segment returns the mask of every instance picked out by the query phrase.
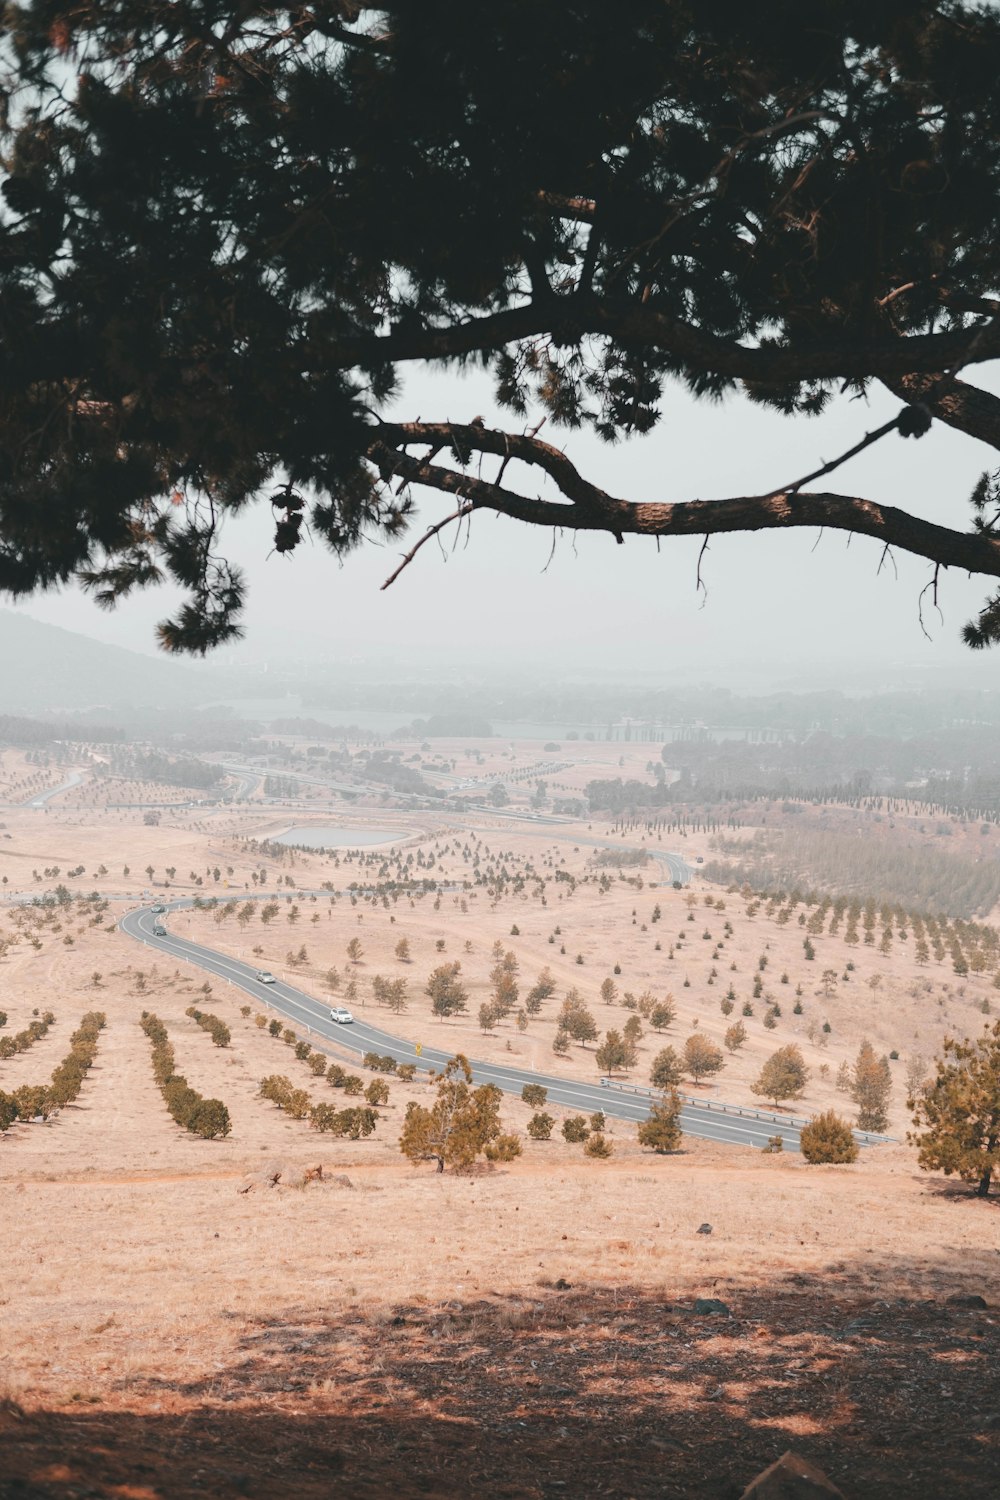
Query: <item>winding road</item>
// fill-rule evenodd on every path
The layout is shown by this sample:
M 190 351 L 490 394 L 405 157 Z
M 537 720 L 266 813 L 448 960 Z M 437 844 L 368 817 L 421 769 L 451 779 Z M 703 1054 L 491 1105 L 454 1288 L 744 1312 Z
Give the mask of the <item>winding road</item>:
M 128 936 L 175 959 L 191 963 L 245 991 L 260 1004 L 268 1005 L 311 1033 L 359 1053 L 372 1051 L 425 1068 L 442 1068 L 452 1054 L 433 1045 L 424 1045 L 419 1055 L 413 1042 L 399 1038 L 358 1016 L 350 1027 L 330 1020 L 330 1006 L 281 980 L 269 986 L 256 981 L 254 967 L 226 954 L 171 934 L 156 936 L 152 928 L 163 920 L 146 907 L 127 912 L 118 925 Z M 526 1083 L 546 1086 L 551 1103 L 588 1113 L 602 1109 L 607 1115 L 638 1122 L 648 1117 L 651 1093 L 628 1085 L 579 1082 L 491 1062 L 469 1060 L 476 1083 L 493 1083 L 506 1093 L 519 1095 Z M 762 1148 L 772 1136 L 780 1135 L 787 1149 L 799 1151 L 799 1121 L 752 1108 L 685 1099 L 681 1115 L 682 1129 L 691 1136 L 723 1143 Z M 873 1144 L 884 1138 L 855 1133 L 860 1145 Z M 192 905 L 188 899 L 170 903 L 167 911 Z

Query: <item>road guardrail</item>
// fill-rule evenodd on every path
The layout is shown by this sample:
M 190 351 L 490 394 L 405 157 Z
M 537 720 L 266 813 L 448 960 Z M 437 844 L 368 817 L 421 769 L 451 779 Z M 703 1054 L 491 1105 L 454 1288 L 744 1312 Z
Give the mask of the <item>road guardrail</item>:
M 678 1091 L 678 1095 L 683 1102 L 695 1105 L 710 1112 L 716 1112 L 765 1123 L 772 1123 L 800 1129 L 811 1123 L 811 1118 L 793 1117 L 755 1109 L 749 1106 L 735 1105 L 700 1097 L 692 1096 Z M 662 1091 L 602 1077 L 599 1082 L 602 1087 L 651 1099 L 659 1096 Z M 853 1134 L 857 1140 L 865 1144 L 895 1143 L 896 1138 L 871 1132 L 854 1130 Z

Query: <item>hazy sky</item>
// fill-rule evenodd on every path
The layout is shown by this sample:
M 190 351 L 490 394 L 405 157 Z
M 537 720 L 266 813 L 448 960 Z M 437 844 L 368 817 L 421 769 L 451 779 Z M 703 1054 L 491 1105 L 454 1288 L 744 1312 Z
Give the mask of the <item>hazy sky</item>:
M 930 576 L 930 565 L 901 553 L 877 574 L 881 548 L 875 541 L 831 532 L 763 533 L 714 538 L 703 564 L 708 600 L 696 592 L 697 539 L 655 541 L 628 537 L 622 547 L 606 536 L 561 537 L 550 563 L 551 533 L 485 515 L 474 516 L 469 542 L 443 537 L 446 557 L 433 541 L 386 594 L 378 587 L 422 528 L 453 507 L 445 496 L 426 495 L 405 547 L 366 547 L 342 566 L 317 542 L 306 542 L 293 557 L 271 556 L 271 519 L 267 505 L 228 527 L 225 550 L 246 569 L 250 588 L 245 640 L 226 655 L 238 660 L 377 658 L 384 676 L 404 677 L 415 654 L 466 667 L 478 661 L 540 675 L 624 668 L 652 673 L 665 684 L 695 679 L 747 686 L 853 680 L 859 688 L 887 685 L 1000 685 L 1000 653 L 971 654 L 958 640 L 960 627 L 990 593 L 990 580 L 944 573 L 940 591 L 943 623 L 925 600 L 926 640 L 917 621 L 917 595 Z M 735 397 L 721 404 L 693 400 L 676 384 L 665 391 L 661 424 L 650 436 L 609 448 L 587 433 L 545 428 L 589 477 L 624 499 L 676 500 L 766 492 L 838 453 L 897 411 L 896 399 L 878 390 L 868 403 L 842 399 L 821 419 L 784 419 Z M 919 442 L 890 436 L 824 482 L 829 489 L 894 504 L 962 530 L 970 526 L 969 494 L 980 472 L 997 464 L 994 451 L 937 423 Z M 137 650 L 155 651 L 154 626 L 171 605 L 168 590 L 138 597 L 106 615 L 73 589 L 17 605 L 28 615 Z M 398 409 L 402 416 L 467 421 L 480 412 L 492 426 L 519 426 L 492 403 L 488 379 L 410 369 Z M 506 482 L 528 493 L 538 493 L 539 478 L 512 464 Z M 989 385 L 994 371 L 978 370 L 975 379 Z

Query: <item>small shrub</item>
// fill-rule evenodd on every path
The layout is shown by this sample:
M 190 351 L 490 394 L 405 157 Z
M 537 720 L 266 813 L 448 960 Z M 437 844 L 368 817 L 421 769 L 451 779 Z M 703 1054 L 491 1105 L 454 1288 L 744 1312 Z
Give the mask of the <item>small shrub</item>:
M 801 1129 L 800 1142 L 802 1154 L 810 1164 L 833 1164 L 854 1162 L 858 1156 L 858 1147 L 848 1123 L 831 1111 L 825 1111 Z
M 676 1091 L 672 1090 L 652 1104 L 649 1118 L 640 1123 L 638 1129 L 638 1141 L 640 1146 L 651 1149 L 658 1154 L 665 1154 L 678 1150 L 682 1140 L 682 1131 L 680 1123 L 681 1101 Z
M 390 1094 L 389 1087 L 384 1078 L 372 1079 L 364 1091 L 365 1100 L 372 1106 L 382 1106 L 388 1103 Z
M 565 1140 L 570 1143 L 579 1143 L 585 1141 L 591 1133 L 585 1116 L 571 1116 L 563 1122 L 562 1133 Z
M 396 1059 L 388 1055 L 383 1055 L 373 1052 L 368 1052 L 363 1055 L 362 1061 L 363 1065 L 373 1071 L 384 1073 L 397 1073 Z
M 13 1095 L 0 1091 L 0 1133 L 6 1132 L 18 1117 L 18 1107 Z
M 282 1075 L 270 1075 L 260 1081 L 258 1092 L 260 1096 L 274 1102 L 278 1107 L 283 1109 L 292 1091 L 292 1086 L 289 1080 Z
M 309 1114 L 312 1104 L 309 1095 L 305 1090 L 292 1088 L 284 1104 L 285 1111 L 292 1119 L 305 1119 Z
M 405 1082 L 412 1081 L 416 1073 L 416 1064 L 398 1064 L 396 1072 L 399 1079 Z
M 535 1113 L 527 1123 L 527 1133 L 534 1140 L 549 1140 L 555 1123 L 554 1118 L 546 1113 Z
M 484 1151 L 487 1160 L 493 1162 L 508 1162 L 514 1160 L 522 1154 L 522 1145 L 519 1137 L 513 1133 L 501 1133 L 485 1146 Z
M 231 1122 L 227 1107 L 218 1099 L 199 1098 L 187 1121 L 188 1130 L 205 1139 L 225 1138 L 231 1131 Z
M 523 1102 L 533 1108 L 540 1109 L 547 1102 L 547 1088 L 541 1085 L 533 1084 L 524 1084 L 520 1095 Z
M 584 1153 L 588 1158 L 604 1160 L 610 1158 L 613 1154 L 613 1145 L 602 1133 L 594 1133 L 587 1138 L 584 1144 Z

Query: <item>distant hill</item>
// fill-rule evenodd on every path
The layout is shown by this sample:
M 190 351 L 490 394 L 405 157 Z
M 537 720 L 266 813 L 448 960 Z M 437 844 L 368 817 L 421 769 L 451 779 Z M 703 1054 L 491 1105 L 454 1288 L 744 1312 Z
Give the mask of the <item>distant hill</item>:
M 147 657 L 61 628 L 45 624 L 15 611 L 0 610 L 0 710 L 13 715 L 123 707 L 178 707 L 198 705 L 220 695 L 220 686 L 216 679 L 169 658 Z

